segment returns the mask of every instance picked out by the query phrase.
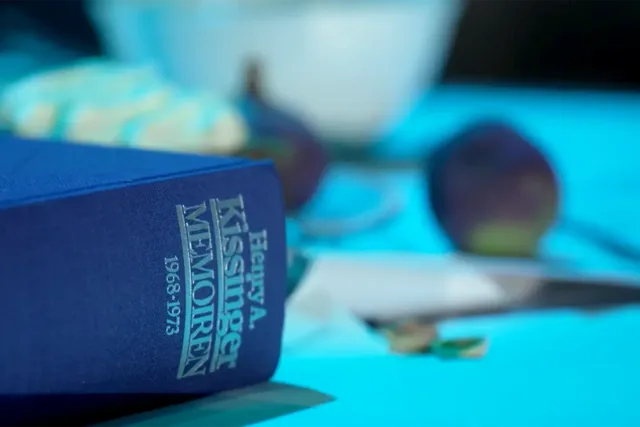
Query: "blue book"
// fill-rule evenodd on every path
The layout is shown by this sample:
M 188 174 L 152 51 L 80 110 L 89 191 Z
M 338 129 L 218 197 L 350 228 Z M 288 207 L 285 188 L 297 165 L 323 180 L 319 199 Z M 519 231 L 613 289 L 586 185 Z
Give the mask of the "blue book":
M 0 424 L 75 422 L 69 418 L 102 410 L 114 411 L 125 403 L 130 407 L 169 403 L 168 395 L 180 400 L 242 387 L 268 380 L 275 371 L 280 355 L 286 285 L 285 217 L 279 180 L 271 163 L 209 156 L 195 156 L 20 139 L 3 136 L 0 140 L 0 310 L 5 321 L 0 322 Z

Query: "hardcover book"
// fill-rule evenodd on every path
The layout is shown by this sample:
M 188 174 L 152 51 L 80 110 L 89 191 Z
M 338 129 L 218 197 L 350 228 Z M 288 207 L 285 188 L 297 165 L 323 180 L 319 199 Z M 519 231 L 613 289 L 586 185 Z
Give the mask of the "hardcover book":
M 172 395 L 184 398 L 238 388 L 268 380 L 275 371 L 280 355 L 286 286 L 285 218 L 279 180 L 271 163 L 210 156 L 196 156 L 21 139 L 4 136 L 0 142 L 0 268 L 1 286 L 0 309 L 6 321 L 0 323 L 0 424 L 71 422 L 75 417 L 137 400 L 153 403 Z

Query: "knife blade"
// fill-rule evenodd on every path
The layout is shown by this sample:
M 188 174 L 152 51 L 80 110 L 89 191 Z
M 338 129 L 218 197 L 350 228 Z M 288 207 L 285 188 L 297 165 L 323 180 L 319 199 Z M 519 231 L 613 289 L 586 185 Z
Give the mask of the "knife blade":
M 299 281 L 290 287 L 290 294 L 301 286 L 319 288 L 371 325 L 376 325 L 412 319 L 435 322 L 455 318 L 515 312 L 573 308 L 584 310 L 603 310 L 620 306 L 640 304 L 640 277 L 588 272 L 567 264 L 551 264 L 543 262 L 472 258 L 453 255 L 434 256 L 415 254 L 328 254 L 312 256 L 299 252 L 294 255 L 298 261 Z

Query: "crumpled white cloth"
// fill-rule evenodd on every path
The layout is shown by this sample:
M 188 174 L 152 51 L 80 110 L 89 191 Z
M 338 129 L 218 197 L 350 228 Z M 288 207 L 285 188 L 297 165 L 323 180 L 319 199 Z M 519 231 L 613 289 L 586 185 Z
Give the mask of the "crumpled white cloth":
M 396 320 L 415 315 L 428 315 L 448 310 L 452 311 L 495 307 L 534 292 L 539 283 L 536 277 L 541 272 L 539 264 L 497 262 L 497 266 L 454 256 L 435 256 L 398 253 L 326 253 L 317 256 L 298 289 L 287 303 L 283 348 L 285 356 L 297 355 L 312 356 L 340 356 L 389 354 L 388 345 L 384 338 L 368 328 L 361 319 Z M 511 278 L 507 287 L 500 284 L 496 272 L 516 274 L 518 280 Z
M 315 289 L 304 286 L 287 302 L 283 344 L 283 351 L 285 356 L 321 357 L 329 355 L 338 356 L 382 355 L 388 353 L 384 337 L 377 335 L 372 331 L 359 319 L 322 289 Z
M 138 148 L 208 154 L 223 154 L 234 153 L 243 148 L 247 138 L 246 126 L 239 112 L 230 102 L 202 91 L 194 91 L 179 87 L 166 80 L 151 66 L 131 66 L 100 58 L 91 58 L 74 62 L 63 67 L 43 71 L 24 77 L 5 88 L 0 95 L 0 120 L 4 128 L 23 137 L 40 138 L 106 145 L 123 145 Z

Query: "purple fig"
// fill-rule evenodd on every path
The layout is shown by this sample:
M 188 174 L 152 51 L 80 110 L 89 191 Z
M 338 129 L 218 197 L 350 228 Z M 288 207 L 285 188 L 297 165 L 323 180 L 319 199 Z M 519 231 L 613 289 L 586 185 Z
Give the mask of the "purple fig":
M 498 121 L 484 121 L 470 126 L 434 149 L 425 165 L 428 184 L 428 197 L 434 217 L 455 248 L 460 251 L 478 255 L 513 257 L 532 257 L 536 255 L 540 239 L 555 221 L 559 208 L 559 185 L 551 166 L 541 151 L 509 125 Z
M 299 118 L 271 104 L 266 98 L 262 89 L 261 69 L 257 62 L 250 62 L 246 69 L 244 93 L 239 104 L 240 110 L 248 126 L 250 136 L 247 147 L 239 154 L 251 158 L 268 158 L 273 160 L 282 184 L 286 209 L 290 211 L 297 211 L 313 196 L 327 167 L 328 157 L 323 147 L 310 130 Z

